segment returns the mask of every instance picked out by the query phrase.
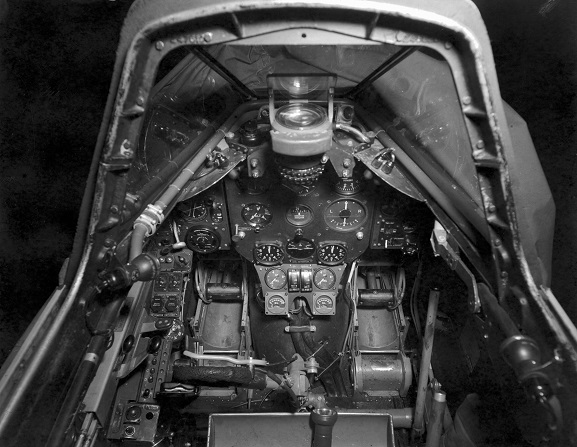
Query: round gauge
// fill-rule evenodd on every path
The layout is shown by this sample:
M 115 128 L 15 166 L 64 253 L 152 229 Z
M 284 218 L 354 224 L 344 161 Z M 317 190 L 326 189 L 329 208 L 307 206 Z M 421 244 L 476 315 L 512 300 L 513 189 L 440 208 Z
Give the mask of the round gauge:
M 272 265 L 281 263 L 284 257 L 284 254 L 281 248 L 276 245 L 270 244 L 265 244 L 254 247 L 254 262 L 264 265 Z
M 334 189 L 338 194 L 347 196 L 349 195 L 353 195 L 361 191 L 363 187 L 363 183 L 360 179 L 350 178 L 344 178 L 338 180 L 334 185 Z
M 332 298 L 326 295 L 318 296 L 314 302 L 314 307 L 315 313 L 320 314 L 330 314 L 334 313 L 334 302 Z
M 243 219 L 250 225 L 254 227 L 260 227 L 264 226 L 268 224 L 272 221 L 272 212 L 264 205 L 257 203 L 252 203 L 247 205 L 242 209 L 241 214 Z
M 277 290 L 281 289 L 286 286 L 287 280 L 287 276 L 285 272 L 280 269 L 276 268 L 268 271 L 265 276 L 265 281 L 267 286 L 273 290 Z
M 324 268 L 316 271 L 313 278 L 314 283 L 317 288 L 323 290 L 333 289 L 336 282 L 336 277 L 333 271 Z
M 267 304 L 267 309 L 269 313 L 277 314 L 282 313 L 285 311 L 286 305 L 286 299 L 279 295 L 274 295 L 268 299 Z
M 390 197 L 386 197 L 383 201 L 380 208 L 381 213 L 386 216 L 393 217 L 397 216 L 400 211 L 400 203 L 395 199 Z
M 189 229 L 185 237 L 185 242 L 189 249 L 198 253 L 210 253 L 218 250 L 220 245 L 220 237 L 218 233 L 211 228 L 196 226 Z
M 365 206 L 359 201 L 352 199 L 341 199 L 333 202 L 327 207 L 324 213 L 325 220 L 330 229 L 341 231 L 352 231 L 358 228 L 363 224 L 367 217 L 367 212 Z
M 313 213 L 311 208 L 305 205 L 297 205 L 288 209 L 286 213 L 286 218 L 289 223 L 295 226 L 304 226 L 310 223 L 313 219 Z
M 337 244 L 330 244 L 319 247 L 317 255 L 319 262 L 329 265 L 334 265 L 342 263 L 345 259 L 347 254 L 346 248 L 344 246 Z
M 205 219 L 207 215 L 207 208 L 204 203 L 199 201 L 200 202 L 189 203 L 185 203 L 179 204 L 178 209 L 183 218 L 187 221 L 200 221 Z
M 301 239 L 297 242 L 293 240 L 288 242 L 286 248 L 287 254 L 293 258 L 298 259 L 304 259 L 309 258 L 314 255 L 315 250 L 315 246 L 313 242 L 307 239 Z

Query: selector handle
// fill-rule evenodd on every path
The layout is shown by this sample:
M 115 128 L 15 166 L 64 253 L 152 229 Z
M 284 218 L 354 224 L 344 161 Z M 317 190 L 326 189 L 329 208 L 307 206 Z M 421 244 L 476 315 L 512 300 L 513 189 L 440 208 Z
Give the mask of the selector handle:
M 293 240 L 294 243 L 299 243 L 303 238 L 303 230 L 301 229 L 297 229 L 295 232 L 295 234 Z

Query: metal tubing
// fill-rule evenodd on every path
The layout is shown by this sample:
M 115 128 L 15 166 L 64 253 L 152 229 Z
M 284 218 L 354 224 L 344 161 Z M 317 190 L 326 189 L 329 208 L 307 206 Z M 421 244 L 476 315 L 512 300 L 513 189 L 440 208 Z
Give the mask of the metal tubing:
M 414 409 L 411 407 L 404 408 L 391 409 L 379 410 L 373 410 L 367 409 L 363 410 L 353 409 L 339 409 L 339 413 L 356 414 L 384 415 L 388 415 L 392 417 L 393 425 L 395 429 L 400 428 L 411 428 L 413 423 Z
M 424 338 L 423 341 L 423 350 L 420 365 L 416 404 L 415 407 L 415 415 L 412 433 L 413 439 L 421 435 L 424 428 L 423 424 L 424 418 L 425 399 L 427 390 L 429 371 L 434 339 L 434 330 L 440 293 L 438 289 L 433 288 L 430 292 Z
M 443 420 L 446 407 L 446 393 L 443 391 L 435 391 L 433 394 L 433 399 L 431 413 L 427 427 L 427 432 L 426 447 L 439 447 L 440 444 L 443 426 Z
M 61 408 L 49 438 L 47 445 L 53 447 L 59 446 L 63 445 L 63 440 L 67 432 L 71 427 L 73 419 L 94 376 L 102 358 L 106 350 L 106 346 L 108 341 L 108 331 L 112 331 L 119 312 L 124 302 L 124 298 L 117 298 L 106 306 L 98 324 L 99 333 L 92 337 L 82 361 L 79 367 Z

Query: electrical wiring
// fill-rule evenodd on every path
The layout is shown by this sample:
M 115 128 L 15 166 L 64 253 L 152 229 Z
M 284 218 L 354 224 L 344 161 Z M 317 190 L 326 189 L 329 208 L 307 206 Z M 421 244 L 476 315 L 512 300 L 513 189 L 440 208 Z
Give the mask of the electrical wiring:
M 199 262 L 196 267 L 195 272 L 195 287 L 199 298 L 206 304 L 209 304 L 213 301 L 207 299 L 205 295 L 206 286 L 208 281 L 208 275 L 203 263 Z

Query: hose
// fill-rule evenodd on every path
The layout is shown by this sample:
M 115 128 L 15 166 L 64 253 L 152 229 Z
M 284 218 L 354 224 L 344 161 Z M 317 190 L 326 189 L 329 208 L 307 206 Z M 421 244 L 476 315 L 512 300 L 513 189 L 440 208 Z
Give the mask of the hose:
M 340 123 L 336 123 L 338 124 L 335 124 L 335 128 L 339 130 L 343 130 L 347 132 L 351 133 L 357 137 L 358 139 L 364 143 L 370 143 L 371 141 L 370 139 L 359 130 L 349 125 L 344 124 Z
M 250 366 L 253 365 L 268 366 L 268 362 L 266 360 L 254 359 L 251 358 L 247 359 L 237 359 L 232 357 L 221 355 L 212 355 L 198 354 L 185 350 L 182 354 L 195 360 L 206 360 L 223 361 L 231 363 L 237 365 L 246 365 Z

